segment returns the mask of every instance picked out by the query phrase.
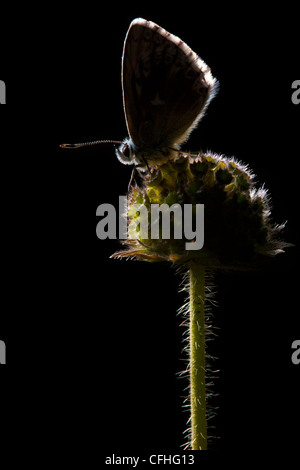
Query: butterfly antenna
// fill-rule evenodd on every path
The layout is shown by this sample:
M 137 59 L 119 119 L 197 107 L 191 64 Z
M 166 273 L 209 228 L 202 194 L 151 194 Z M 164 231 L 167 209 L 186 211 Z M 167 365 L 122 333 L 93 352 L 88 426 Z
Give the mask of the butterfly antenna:
M 107 140 L 98 140 L 96 141 L 87 142 L 83 143 L 79 143 L 69 144 L 70 143 L 60 144 L 61 149 L 62 148 L 66 148 L 71 149 L 84 147 L 96 145 L 101 144 L 107 144 L 105 143 L 114 144 L 121 144 L 122 142 L 123 141 Z

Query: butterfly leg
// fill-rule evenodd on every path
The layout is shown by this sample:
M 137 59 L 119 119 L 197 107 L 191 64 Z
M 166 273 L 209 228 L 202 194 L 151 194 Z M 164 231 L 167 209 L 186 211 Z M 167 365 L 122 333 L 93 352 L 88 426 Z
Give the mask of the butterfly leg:
M 150 168 L 147 161 L 143 155 L 142 158 L 142 159 L 146 166 L 149 173 L 150 176 L 151 174 Z
M 129 193 L 131 188 L 134 177 L 136 173 L 136 168 L 134 165 L 131 175 L 130 180 L 128 186 L 128 193 Z

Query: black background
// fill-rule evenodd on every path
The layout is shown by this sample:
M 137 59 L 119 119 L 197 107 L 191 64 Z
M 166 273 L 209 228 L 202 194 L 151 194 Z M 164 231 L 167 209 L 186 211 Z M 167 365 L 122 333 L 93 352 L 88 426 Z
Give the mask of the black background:
M 139 16 L 152 20 L 182 39 L 205 60 L 220 83 L 219 93 L 209 106 L 207 114 L 185 146 L 186 150 L 207 150 L 235 157 L 253 168 L 258 185 L 265 184 L 272 197 L 274 222 L 288 221 L 283 238 L 295 245 L 264 269 L 254 273 L 216 273 L 214 277 L 215 292 L 214 323 L 220 330 L 209 351 L 219 358 L 215 363 L 220 372 L 213 389 L 218 394 L 213 403 L 220 408 L 213 423 L 211 449 L 229 452 L 244 449 L 256 456 L 261 449 L 267 454 L 295 450 L 299 439 L 299 367 L 291 363 L 291 343 L 299 337 L 298 274 L 299 254 L 298 208 L 299 198 L 299 107 L 291 103 L 291 83 L 299 77 L 297 42 L 297 13 L 287 5 L 264 10 L 255 5 L 220 9 L 214 4 L 206 6 L 197 3 L 161 5 L 144 4 L 137 7 L 124 4 L 100 5 L 86 2 L 77 6 L 19 10 L 17 24 L 11 16 L 13 34 L 5 36 L 0 79 L 7 83 L 7 107 L 1 108 L 2 214 L 2 273 L 3 301 L 0 336 L 7 346 L 7 366 L 1 368 L 6 441 L 27 436 L 52 459 L 49 447 L 65 449 L 65 459 L 80 453 L 84 441 L 88 443 L 84 456 L 99 461 L 112 454 L 146 456 L 152 453 L 181 453 L 188 413 L 181 410 L 187 381 L 176 376 L 183 368 L 181 318 L 175 314 L 184 301 L 184 294 L 177 292 L 182 277 L 169 265 L 113 260 L 108 257 L 120 248 L 118 240 L 99 241 L 95 235 L 95 209 L 102 203 L 118 204 L 118 195 L 125 195 L 131 171 L 116 160 L 113 147 L 107 146 L 67 151 L 59 148 L 60 143 L 104 139 L 122 140 L 127 134 L 123 110 L 120 78 L 123 41 L 131 19 Z

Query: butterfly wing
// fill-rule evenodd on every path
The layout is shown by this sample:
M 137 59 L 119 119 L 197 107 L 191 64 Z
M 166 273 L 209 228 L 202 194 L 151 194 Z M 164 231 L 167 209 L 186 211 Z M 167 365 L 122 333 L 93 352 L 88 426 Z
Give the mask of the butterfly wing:
M 216 92 L 216 81 L 212 76 L 209 68 L 183 41 L 152 22 L 139 18 L 131 22 L 124 44 L 122 74 L 124 107 L 128 131 L 134 146 L 140 149 L 146 148 L 153 149 L 181 143 L 185 141 L 202 116 L 208 104 Z

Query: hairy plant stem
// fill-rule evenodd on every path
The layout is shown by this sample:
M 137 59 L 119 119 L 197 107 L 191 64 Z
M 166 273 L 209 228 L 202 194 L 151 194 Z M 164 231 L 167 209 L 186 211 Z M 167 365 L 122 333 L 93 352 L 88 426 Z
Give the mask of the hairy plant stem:
M 191 262 L 189 266 L 189 311 L 190 315 L 189 322 L 190 356 L 190 396 L 191 418 L 191 444 L 192 450 L 207 450 L 206 402 L 205 373 L 205 268 L 198 264 Z

